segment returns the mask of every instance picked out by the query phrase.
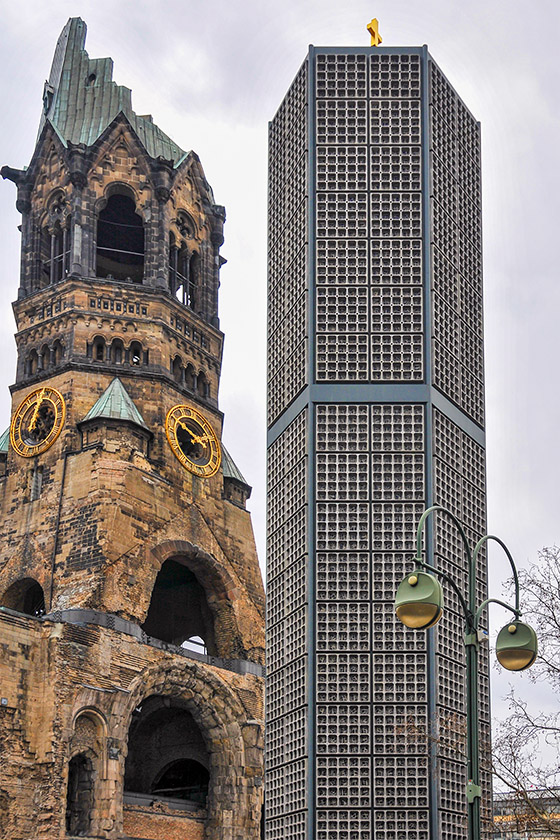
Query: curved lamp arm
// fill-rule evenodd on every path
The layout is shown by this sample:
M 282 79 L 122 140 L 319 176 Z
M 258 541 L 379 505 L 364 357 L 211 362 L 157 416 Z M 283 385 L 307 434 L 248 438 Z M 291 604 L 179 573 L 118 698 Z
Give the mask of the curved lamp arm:
M 424 511 L 419 521 L 417 531 L 417 561 L 421 568 L 424 564 L 422 557 L 422 533 L 425 522 L 430 515 L 437 510 L 448 515 L 456 525 L 460 533 L 469 564 L 471 566 L 471 555 L 468 541 L 462 525 L 455 515 L 448 509 L 440 505 L 436 504 Z
M 476 573 L 476 564 L 479 552 L 485 543 L 491 540 L 497 542 L 503 549 L 508 559 L 512 569 L 515 588 L 515 609 L 501 602 L 496 602 L 513 611 L 518 618 L 521 614 L 519 606 L 520 597 L 519 592 L 519 583 L 517 570 L 511 554 L 504 542 L 499 537 L 489 534 L 482 537 L 477 543 L 473 551 L 472 559 L 471 574 L 473 580 Z M 486 601 L 477 612 L 477 617 L 483 607 L 489 601 Z
M 482 613 L 486 606 L 487 606 L 491 603 L 495 603 L 509 610 L 518 618 L 521 616 L 521 611 L 502 601 L 498 599 L 493 598 L 489 598 L 482 602 L 476 612 L 474 619 L 474 628 L 477 629 L 479 620 Z

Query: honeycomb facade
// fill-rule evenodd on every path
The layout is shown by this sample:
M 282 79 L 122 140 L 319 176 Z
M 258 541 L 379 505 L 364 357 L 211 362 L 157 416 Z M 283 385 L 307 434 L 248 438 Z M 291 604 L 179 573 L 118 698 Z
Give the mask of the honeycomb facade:
M 74 837 L 156 840 L 256 840 L 260 837 L 263 794 L 264 594 L 246 500 L 252 491 L 221 443 L 223 416 L 217 405 L 223 342 L 218 319 L 218 278 L 225 211 L 215 201 L 196 153 L 182 151 L 150 119 L 133 113 L 129 90 L 114 84 L 111 59 L 90 59 L 85 49 L 85 23 L 74 17 L 63 30 L 45 89 L 40 135 L 28 169 L 2 168 L 2 175 L 17 184 L 17 206 L 22 215 L 22 268 L 16 315 L 18 362 L 12 393 L 12 427 L 0 439 L 0 648 L 2 766 L 0 770 L 0 835 L 11 840 L 57 840 Z M 169 411 L 183 406 L 175 450 L 170 445 Z M 53 418 L 49 396 L 58 393 L 66 415 Z M 222 455 L 217 469 L 207 469 L 211 448 Z M 48 437 L 58 421 L 61 427 L 55 440 Z
M 312 48 L 269 127 L 269 380 L 267 630 L 267 840 L 456 840 L 467 836 L 464 734 L 465 661 L 462 618 L 456 596 L 450 591 L 442 624 L 425 634 L 409 631 L 395 619 L 393 604 L 397 585 L 411 567 L 418 521 L 425 507 L 438 502 L 454 511 L 474 542 L 486 531 L 479 126 L 424 48 Z M 428 557 L 466 588 L 466 565 L 458 535 L 441 516 L 425 532 Z M 481 664 L 480 701 L 483 742 L 489 740 L 488 661 Z M 480 558 L 480 598 L 486 593 L 485 558 Z M 488 818 L 489 780 L 484 778 L 484 809 Z

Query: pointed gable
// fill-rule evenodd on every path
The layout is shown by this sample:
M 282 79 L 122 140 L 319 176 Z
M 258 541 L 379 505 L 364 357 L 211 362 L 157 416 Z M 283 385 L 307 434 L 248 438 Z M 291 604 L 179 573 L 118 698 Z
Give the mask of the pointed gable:
M 142 416 L 125 388 L 118 377 L 116 377 L 90 410 L 81 422 L 84 423 L 91 420 L 104 418 L 129 422 L 133 423 L 148 431 L 149 430 Z
M 10 428 L 9 430 L 9 426 L 5 431 L 0 437 L 0 454 L 4 454 L 8 453 L 9 445 L 9 441 L 10 439 L 9 434 Z

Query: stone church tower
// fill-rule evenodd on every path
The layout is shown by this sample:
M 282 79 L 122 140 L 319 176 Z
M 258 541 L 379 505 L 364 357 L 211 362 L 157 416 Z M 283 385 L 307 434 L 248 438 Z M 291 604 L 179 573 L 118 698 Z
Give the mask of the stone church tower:
M 17 184 L 17 206 L 22 216 L 21 284 L 15 308 L 18 359 L 10 428 L 0 439 L 0 746 L 0 837 L 19 840 L 78 837 L 159 840 L 257 840 L 261 833 L 263 709 L 263 589 L 246 501 L 251 490 L 221 443 L 222 417 L 217 400 L 223 344 L 217 313 L 224 208 L 216 204 L 196 153 L 185 153 L 147 117 L 133 113 L 130 90 L 112 82 L 112 60 L 87 57 L 84 21 L 74 17 L 62 31 L 44 93 L 40 134 L 28 169 L 2 168 L 2 175 Z

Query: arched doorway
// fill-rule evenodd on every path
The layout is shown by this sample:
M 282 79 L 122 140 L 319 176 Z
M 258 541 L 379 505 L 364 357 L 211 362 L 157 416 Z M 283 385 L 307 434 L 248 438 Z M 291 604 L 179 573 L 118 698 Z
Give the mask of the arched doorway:
M 162 801 L 174 799 L 174 807 L 189 810 L 206 807 L 210 781 L 210 759 L 204 738 L 191 713 L 179 699 L 155 695 L 148 698 L 134 711 L 130 725 L 124 783 L 125 801 L 127 793 L 144 794 Z

